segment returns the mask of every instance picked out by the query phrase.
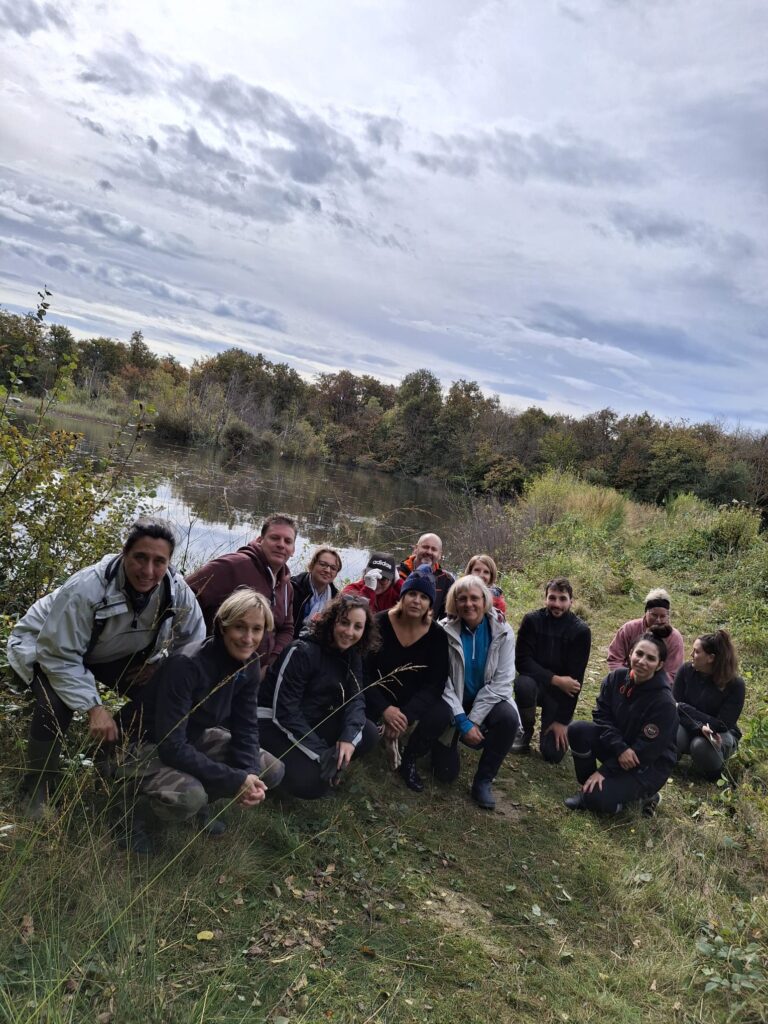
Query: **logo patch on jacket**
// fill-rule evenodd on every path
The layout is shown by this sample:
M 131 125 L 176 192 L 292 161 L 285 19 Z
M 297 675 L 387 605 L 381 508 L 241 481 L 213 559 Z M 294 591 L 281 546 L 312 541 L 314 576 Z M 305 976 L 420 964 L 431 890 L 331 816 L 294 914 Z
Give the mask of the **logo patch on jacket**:
M 660 731 L 658 726 L 652 723 L 649 723 L 644 726 L 643 731 L 643 735 L 648 739 L 652 740 L 658 737 Z

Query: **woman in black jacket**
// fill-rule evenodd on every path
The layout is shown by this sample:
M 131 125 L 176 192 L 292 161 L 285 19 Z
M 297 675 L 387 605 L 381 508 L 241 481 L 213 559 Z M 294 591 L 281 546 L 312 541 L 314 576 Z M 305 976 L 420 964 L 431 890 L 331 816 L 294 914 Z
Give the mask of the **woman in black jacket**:
M 677 709 L 663 668 L 667 653 L 665 642 L 651 633 L 645 633 L 636 642 L 630 654 L 630 667 L 614 670 L 604 679 L 593 715 L 593 722 L 575 721 L 568 726 L 568 739 L 581 792 L 565 800 L 568 809 L 616 813 L 633 801 L 644 801 L 644 813 L 653 814 L 660 799 L 659 791 L 670 775 L 676 760 Z
M 331 785 L 336 785 L 353 756 L 364 755 L 378 741 L 378 729 L 366 718 L 362 658 L 378 644 L 378 631 L 373 621 L 368 600 L 354 595 L 341 595 L 333 600 L 310 625 L 308 632 L 289 646 L 270 670 L 259 694 L 260 735 L 265 746 L 283 761 L 285 772 L 283 787 L 293 795 L 306 799 L 315 799 L 323 795 Z
M 695 768 L 710 781 L 716 781 L 720 776 L 725 761 L 735 750 L 741 737 L 737 723 L 745 702 L 745 682 L 738 674 L 738 659 L 728 632 L 721 629 L 713 633 L 699 636 L 694 643 L 692 659 L 678 670 L 674 681 L 673 694 L 678 704 L 680 723 L 677 734 L 677 755 L 689 754 Z
M 410 574 L 403 583 L 398 602 L 392 609 L 378 613 L 375 618 L 381 635 L 381 646 L 366 659 L 367 680 L 366 702 L 370 718 L 381 722 L 385 742 L 397 745 L 408 729 L 415 725 L 403 752 L 399 771 L 408 788 L 416 792 L 424 790 L 424 784 L 416 768 L 416 759 L 430 752 L 445 726 L 441 721 L 436 732 L 431 726 L 436 706 L 443 704 L 442 697 L 449 674 L 448 634 L 432 619 L 432 610 L 436 597 L 436 589 L 431 574 L 417 571 Z

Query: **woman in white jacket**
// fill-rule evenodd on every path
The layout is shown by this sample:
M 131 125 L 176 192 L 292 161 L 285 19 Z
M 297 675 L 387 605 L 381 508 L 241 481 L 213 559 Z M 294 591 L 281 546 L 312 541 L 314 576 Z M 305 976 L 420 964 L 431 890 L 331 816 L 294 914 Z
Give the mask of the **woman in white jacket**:
M 447 617 L 440 622 L 449 639 L 450 673 L 443 696 L 445 727 L 454 726 L 448 745 L 441 743 L 433 746 L 433 767 L 435 776 L 448 783 L 457 777 L 460 765 L 458 742 L 482 751 L 470 793 L 477 804 L 487 810 L 496 807 L 492 784 L 520 726 L 520 718 L 513 696 L 515 668 L 514 634 L 510 624 L 499 622 L 494 613 L 492 594 L 480 578 L 472 575 L 460 578 L 449 590 L 446 600 Z

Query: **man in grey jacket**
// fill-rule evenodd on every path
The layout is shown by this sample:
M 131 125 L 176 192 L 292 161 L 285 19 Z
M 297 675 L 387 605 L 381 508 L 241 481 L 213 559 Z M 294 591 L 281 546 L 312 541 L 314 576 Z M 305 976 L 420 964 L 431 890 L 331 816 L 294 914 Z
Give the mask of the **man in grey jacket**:
M 113 743 L 118 737 L 118 724 L 102 703 L 97 683 L 124 695 L 148 680 L 165 651 L 178 652 L 205 639 L 203 616 L 192 591 L 169 564 L 176 540 L 168 523 L 161 520 L 145 518 L 133 523 L 122 551 L 74 574 L 61 587 L 37 601 L 14 627 L 7 647 L 9 666 L 31 687 L 35 700 L 28 747 L 27 772 L 23 784 L 29 817 L 38 818 L 44 813 L 48 795 L 57 781 L 62 738 L 76 710 L 86 712 L 91 737 L 99 743 Z

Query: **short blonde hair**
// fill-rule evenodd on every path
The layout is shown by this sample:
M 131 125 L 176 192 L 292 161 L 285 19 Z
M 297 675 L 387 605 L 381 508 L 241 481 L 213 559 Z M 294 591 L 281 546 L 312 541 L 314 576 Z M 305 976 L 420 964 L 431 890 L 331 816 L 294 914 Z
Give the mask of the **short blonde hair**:
M 236 590 L 222 602 L 214 618 L 214 626 L 224 630 L 239 620 L 248 612 L 252 610 L 261 610 L 263 614 L 265 632 L 274 632 L 274 617 L 268 602 L 266 598 L 253 588 L 241 587 Z
M 498 577 L 498 569 L 494 559 L 489 554 L 476 554 L 470 559 L 465 570 L 465 575 L 470 575 L 476 563 L 480 562 L 487 567 L 491 575 L 491 585 L 495 584 Z
M 456 605 L 456 597 L 473 588 L 479 589 L 483 595 L 484 603 L 484 613 L 489 615 L 493 606 L 493 598 L 489 589 L 480 577 L 472 575 L 466 575 L 459 578 L 450 588 L 446 596 L 445 609 L 448 617 L 459 618 Z

